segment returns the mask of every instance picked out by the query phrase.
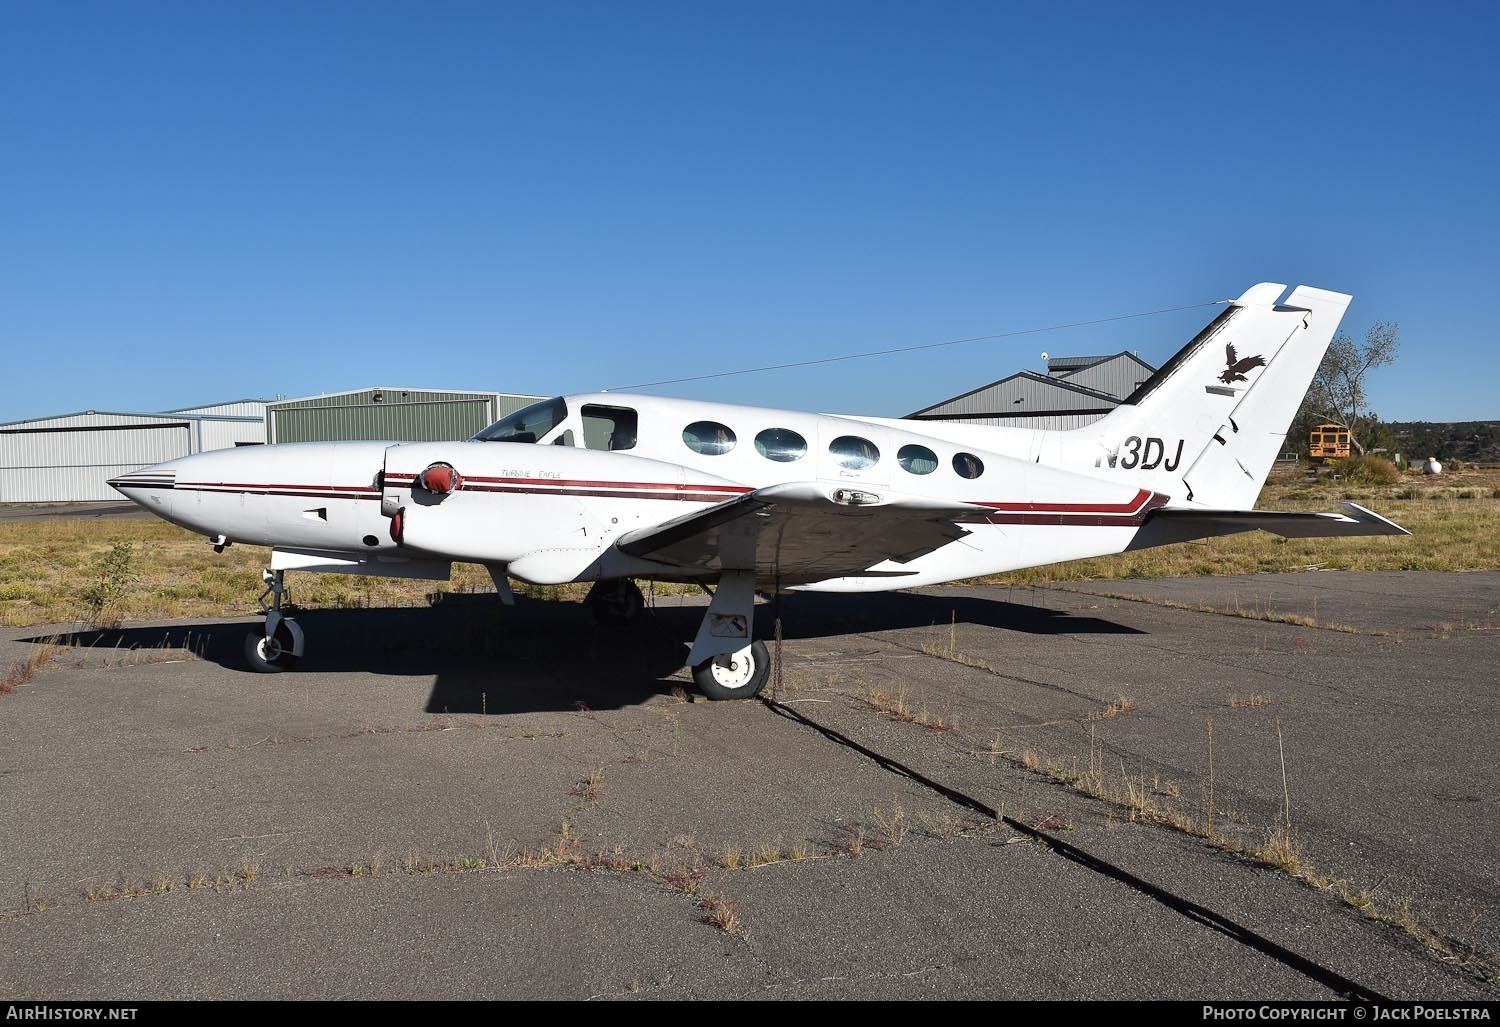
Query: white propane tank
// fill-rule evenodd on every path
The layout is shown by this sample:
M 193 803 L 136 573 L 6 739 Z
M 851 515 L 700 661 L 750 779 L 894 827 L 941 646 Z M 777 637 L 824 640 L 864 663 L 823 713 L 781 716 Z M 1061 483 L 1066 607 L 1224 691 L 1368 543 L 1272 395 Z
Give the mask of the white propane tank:
M 1442 473 L 1442 464 L 1438 461 L 1436 457 L 1429 457 L 1422 465 L 1423 474 L 1432 474 L 1434 475 Z

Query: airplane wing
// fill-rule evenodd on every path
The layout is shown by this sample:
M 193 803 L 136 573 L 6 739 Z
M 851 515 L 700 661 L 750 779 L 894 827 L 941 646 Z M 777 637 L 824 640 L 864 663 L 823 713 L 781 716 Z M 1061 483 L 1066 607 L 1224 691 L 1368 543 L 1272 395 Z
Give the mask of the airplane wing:
M 1345 513 L 1325 513 L 1248 510 L 1208 510 L 1163 508 L 1153 511 L 1129 548 L 1133 549 L 1262 529 L 1287 538 L 1302 538 L 1332 536 L 1377 536 L 1411 535 L 1409 531 L 1370 510 L 1348 501 L 1340 503 Z
M 888 560 L 904 564 L 968 534 L 955 520 L 993 512 L 984 507 L 915 498 L 883 499 L 855 490 L 834 489 L 812 483 L 790 483 L 770 486 L 658 525 L 629 532 L 618 539 L 617 548 L 627 554 L 692 571 L 756 570 L 758 579 L 792 585 L 848 576 L 898 576 L 902 571 L 870 572 L 868 568 Z

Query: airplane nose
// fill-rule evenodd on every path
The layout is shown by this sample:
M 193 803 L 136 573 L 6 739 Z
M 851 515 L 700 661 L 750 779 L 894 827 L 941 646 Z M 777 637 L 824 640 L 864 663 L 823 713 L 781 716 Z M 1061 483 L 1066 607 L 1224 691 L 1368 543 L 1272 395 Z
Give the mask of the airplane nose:
M 126 497 L 149 511 L 165 516 L 171 514 L 173 493 L 177 475 L 177 461 L 170 461 L 108 479 L 107 484 Z

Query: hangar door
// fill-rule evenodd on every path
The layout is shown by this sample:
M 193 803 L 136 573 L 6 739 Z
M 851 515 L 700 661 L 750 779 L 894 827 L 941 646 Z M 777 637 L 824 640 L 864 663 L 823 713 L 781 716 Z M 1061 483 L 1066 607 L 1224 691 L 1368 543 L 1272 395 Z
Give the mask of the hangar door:
M 105 483 L 119 474 L 188 455 L 192 451 L 189 423 L 170 423 L 58 428 L 6 429 L 0 432 L 0 503 L 76 502 L 114 500 L 122 498 Z

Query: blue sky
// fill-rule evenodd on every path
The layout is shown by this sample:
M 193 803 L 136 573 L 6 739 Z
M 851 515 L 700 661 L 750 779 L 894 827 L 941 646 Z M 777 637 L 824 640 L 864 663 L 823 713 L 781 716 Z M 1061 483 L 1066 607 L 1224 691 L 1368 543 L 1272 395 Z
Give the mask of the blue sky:
M 1489 308 L 1497 277 L 1497 80 L 1490 51 L 1500 17 L 1486 5 L 1274 7 L 757 2 L 753 4 L 576 2 L 213 4 L 9 3 L 0 33 L 0 421 L 89 408 L 151 410 L 248 396 L 301 395 L 377 384 L 560 393 L 1053 324 L 1231 297 L 1257 281 L 1303 282 L 1356 295 L 1345 326 L 1358 336 L 1378 319 L 1401 323 L 1401 362 L 1371 378 L 1372 405 L 1385 419 L 1500 419 L 1500 367 Z M 877 414 L 901 414 L 1057 355 L 1135 350 L 1159 364 L 1214 313 L 1199 310 L 896 357 L 672 386 L 664 394 Z

